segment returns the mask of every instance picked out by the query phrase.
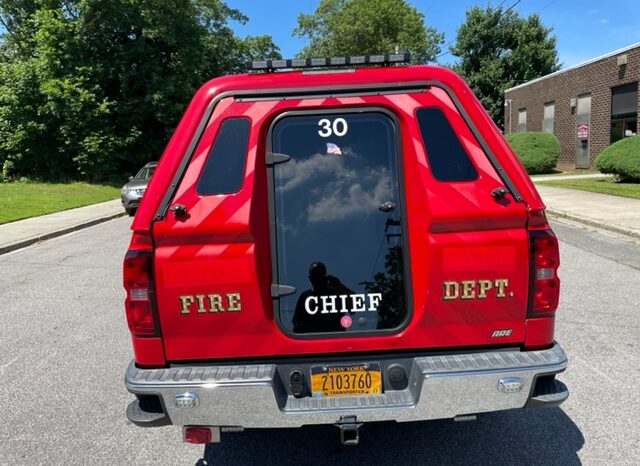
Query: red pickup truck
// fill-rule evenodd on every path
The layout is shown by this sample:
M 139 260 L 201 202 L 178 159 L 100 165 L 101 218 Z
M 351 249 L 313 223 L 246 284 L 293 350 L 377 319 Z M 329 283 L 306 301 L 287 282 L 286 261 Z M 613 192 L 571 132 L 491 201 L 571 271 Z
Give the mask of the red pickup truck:
M 357 444 L 361 423 L 385 420 L 474 419 L 478 413 L 526 407 L 556 407 L 569 396 L 566 386 L 554 377 L 566 368 L 566 355 L 553 336 L 559 292 L 557 240 L 546 220 L 543 203 L 517 157 L 464 81 L 451 70 L 434 66 L 402 66 L 406 54 L 372 56 L 254 61 L 248 74 L 220 77 L 207 82 L 194 96 L 160 160 L 132 224 L 133 235 L 124 262 L 125 307 L 135 357 L 126 372 L 126 388 L 137 397 L 126 410 L 130 421 L 141 426 L 180 425 L 188 443 L 219 442 L 221 433 L 251 428 L 289 427 L 328 423 L 339 428 L 343 444 Z

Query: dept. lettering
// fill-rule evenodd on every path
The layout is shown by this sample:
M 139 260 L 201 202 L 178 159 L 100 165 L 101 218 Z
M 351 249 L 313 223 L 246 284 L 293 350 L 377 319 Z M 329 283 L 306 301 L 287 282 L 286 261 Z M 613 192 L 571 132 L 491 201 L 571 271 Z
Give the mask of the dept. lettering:
M 459 299 L 463 300 L 478 299 L 487 299 L 489 290 L 494 290 L 493 294 L 495 298 L 513 297 L 513 292 L 506 292 L 510 281 L 506 278 L 498 278 L 494 280 L 484 279 L 477 280 L 447 281 L 443 282 L 443 300 L 454 300 Z

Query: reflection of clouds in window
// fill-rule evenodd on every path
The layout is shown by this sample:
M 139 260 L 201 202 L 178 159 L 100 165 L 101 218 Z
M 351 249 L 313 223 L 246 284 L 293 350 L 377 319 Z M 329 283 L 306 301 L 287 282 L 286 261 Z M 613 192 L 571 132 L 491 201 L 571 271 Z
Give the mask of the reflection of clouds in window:
M 299 213 L 297 226 L 281 225 L 283 230 L 296 234 L 301 222 L 308 223 L 328 222 L 342 220 L 349 216 L 376 211 L 381 204 L 391 198 L 391 178 L 388 170 L 385 166 L 364 167 L 360 164 L 367 161 L 346 147 L 342 153 L 351 157 L 317 154 L 303 160 L 292 159 L 282 165 L 278 173 L 281 183 L 276 189 L 281 192 L 289 192 L 302 187 L 305 191 L 304 195 L 309 201 L 306 210 Z M 348 163 L 355 164 L 354 169 L 346 167 Z
M 307 210 L 308 221 L 312 223 L 342 220 L 350 216 L 375 211 L 384 202 L 390 199 L 391 191 L 391 181 L 387 168 L 376 171 L 369 168 L 357 183 L 345 178 L 341 178 L 327 185 L 319 201 L 310 205 Z
M 289 191 L 298 187 L 312 178 L 325 174 L 332 174 L 337 177 L 355 178 L 356 174 L 353 170 L 350 170 L 345 167 L 344 160 L 340 157 L 329 155 L 319 154 L 315 154 L 309 158 L 304 160 L 299 160 L 293 159 L 287 162 L 280 175 L 284 182 L 283 186 L 278 186 L 277 190 Z
M 287 232 L 297 236 L 298 230 L 295 226 L 288 224 L 284 221 L 280 221 L 279 223 L 278 221 L 278 228 L 281 232 L 285 233 Z

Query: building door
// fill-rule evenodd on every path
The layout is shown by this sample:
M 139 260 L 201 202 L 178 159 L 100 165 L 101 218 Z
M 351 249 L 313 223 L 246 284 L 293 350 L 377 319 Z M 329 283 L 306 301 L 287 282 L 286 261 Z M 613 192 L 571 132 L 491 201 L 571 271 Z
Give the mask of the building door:
M 590 135 L 591 131 L 590 124 L 591 102 L 591 94 L 585 94 L 587 95 L 578 96 L 577 100 L 576 115 L 576 125 L 575 129 L 576 145 L 576 168 L 590 168 L 590 158 L 589 154 L 590 150 Z

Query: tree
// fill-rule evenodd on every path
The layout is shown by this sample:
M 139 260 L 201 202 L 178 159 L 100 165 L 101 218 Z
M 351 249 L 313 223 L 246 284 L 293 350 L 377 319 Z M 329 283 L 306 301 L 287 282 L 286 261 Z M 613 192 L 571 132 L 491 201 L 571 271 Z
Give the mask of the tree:
M 413 63 L 423 63 L 433 60 L 440 50 L 440 46 L 443 42 L 443 35 L 434 28 L 425 25 L 424 16 L 404 0 L 321 0 L 313 14 L 300 14 L 297 19 L 298 25 L 293 32 L 296 36 L 309 38 L 309 45 L 301 50 L 298 55 L 304 57 L 344 56 L 368 54 L 392 53 L 397 49 L 402 52 L 410 52 Z
M 503 125 L 504 111 L 504 90 L 510 87 L 555 71 L 559 69 L 555 36 L 551 35 L 552 29 L 545 27 L 536 13 L 524 18 L 512 9 L 473 6 L 466 10 L 465 21 L 458 27 L 456 41 L 450 48 L 453 55 L 461 59 L 452 67 L 464 77 L 476 95 L 499 127 Z
M 13 175 L 45 179 L 83 178 L 94 179 L 123 178 L 145 162 L 158 158 L 182 112 L 197 87 L 210 78 L 242 69 L 244 62 L 258 54 L 279 58 L 279 51 L 269 36 L 237 38 L 228 25 L 229 21 L 245 22 L 248 18 L 219 0 L 4 0 L 0 4 L 0 20 L 6 31 L 0 44 L 0 165 L 6 163 Z

